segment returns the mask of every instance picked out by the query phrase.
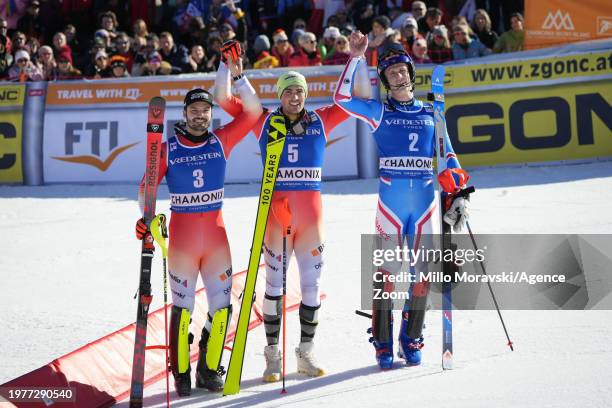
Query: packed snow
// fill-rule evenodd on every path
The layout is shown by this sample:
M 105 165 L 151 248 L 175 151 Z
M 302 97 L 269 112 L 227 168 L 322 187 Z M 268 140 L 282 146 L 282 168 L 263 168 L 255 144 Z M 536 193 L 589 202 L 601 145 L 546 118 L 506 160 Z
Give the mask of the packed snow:
M 191 397 L 179 399 L 172 390 L 174 406 L 248 407 L 253 406 L 361 406 L 488 407 L 606 407 L 612 404 L 609 370 L 612 363 L 612 311 L 502 311 L 516 351 L 509 351 L 496 311 L 454 311 L 455 370 L 441 371 L 441 318 L 439 310 L 427 313 L 423 365 L 409 368 L 396 359 L 395 370 L 380 372 L 375 364 L 373 347 L 368 343 L 368 320 L 353 313 L 359 308 L 360 234 L 373 232 L 378 180 L 325 181 L 323 189 L 326 238 L 325 264 L 322 285 L 327 297 L 323 304 L 316 339 L 317 356 L 327 369 L 327 375 L 314 379 L 295 374 L 294 349 L 299 341 L 299 320 L 296 312 L 288 317 L 287 394 L 280 395 L 281 384 L 262 384 L 264 333 L 262 325 L 249 333 L 241 393 L 230 398 L 195 389 Z M 137 288 L 140 244 L 134 237 L 134 223 L 139 216 L 135 185 L 50 185 L 38 187 L 0 186 L 0 273 L 3 291 L 0 301 L 0 351 L 0 384 L 37 368 L 62 355 L 135 321 L 136 311 L 134 295 Z M 471 201 L 471 226 L 477 233 L 610 233 L 612 229 L 612 160 L 592 163 L 471 169 L 472 183 L 478 188 Z M 227 185 L 224 212 L 235 270 L 246 269 L 259 189 L 257 184 Z M 145 389 L 146 406 L 165 407 L 165 380 Z M 153 281 L 155 309 L 162 305 L 162 273 L 158 256 Z M 157 212 L 168 211 L 169 203 L 167 189 L 162 186 Z M 229 352 L 224 353 L 224 366 L 229 359 Z

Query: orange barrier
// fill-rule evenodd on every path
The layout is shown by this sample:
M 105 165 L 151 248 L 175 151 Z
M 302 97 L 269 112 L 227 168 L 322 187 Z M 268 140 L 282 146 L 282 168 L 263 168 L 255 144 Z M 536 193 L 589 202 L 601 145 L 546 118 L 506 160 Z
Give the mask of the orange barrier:
M 5 383 L 2 387 L 20 388 L 27 387 L 72 387 L 75 397 L 74 402 L 53 401 L 53 407 L 108 407 L 129 396 L 131 381 L 131 370 L 135 332 L 135 322 L 121 329 L 54 360 L 45 366 Z M 145 387 L 165 378 L 165 352 L 163 347 L 154 348 L 164 344 L 164 312 L 163 307 L 150 313 L 148 318 L 147 347 L 155 347 L 147 350 L 145 368 Z M 240 298 L 246 278 L 246 270 L 233 275 L 232 300 L 234 311 L 226 343 L 230 343 L 234 337 L 239 314 Z M 190 330 L 198 340 L 205 320 L 207 306 L 205 289 L 201 289 L 197 291 L 192 323 Z M 256 286 L 256 300 L 252 311 L 249 330 L 263 323 L 262 303 L 264 298 L 265 284 L 263 265 L 261 265 Z M 293 311 L 299 308 L 301 297 L 298 272 L 295 268 L 291 268 L 288 273 L 287 300 L 288 310 Z M 41 407 L 41 402 L 22 402 L 14 405 L 24 408 Z M 198 356 L 197 340 L 190 350 L 191 362 L 196 361 Z

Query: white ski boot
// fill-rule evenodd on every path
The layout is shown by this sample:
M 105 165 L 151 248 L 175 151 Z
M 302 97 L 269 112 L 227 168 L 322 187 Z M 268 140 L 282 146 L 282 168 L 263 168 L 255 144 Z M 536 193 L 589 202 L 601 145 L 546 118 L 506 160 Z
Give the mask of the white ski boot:
M 280 380 L 281 376 L 281 354 L 278 345 L 270 345 L 264 347 L 264 354 L 266 362 L 266 366 L 265 370 L 263 374 L 263 382 L 276 382 Z
M 297 360 L 298 373 L 303 373 L 309 376 L 313 377 L 317 377 L 325 375 L 325 371 L 317 362 L 313 352 L 314 344 L 313 342 L 301 342 L 298 348 L 295 349 Z

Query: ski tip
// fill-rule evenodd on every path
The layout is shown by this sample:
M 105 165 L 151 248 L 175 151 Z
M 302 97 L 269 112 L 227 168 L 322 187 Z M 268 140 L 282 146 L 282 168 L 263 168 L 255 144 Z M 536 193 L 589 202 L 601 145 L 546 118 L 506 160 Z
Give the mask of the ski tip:
M 159 96 L 154 96 L 156 97 L 151 98 L 149 103 L 152 105 L 164 106 L 165 108 L 166 103 L 165 99 L 163 97 Z

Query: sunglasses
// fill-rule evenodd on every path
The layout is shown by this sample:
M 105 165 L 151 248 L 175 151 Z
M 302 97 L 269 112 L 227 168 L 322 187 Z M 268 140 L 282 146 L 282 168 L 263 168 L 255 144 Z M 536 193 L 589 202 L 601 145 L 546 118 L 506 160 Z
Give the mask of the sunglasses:
M 339 45 L 347 44 L 349 42 L 345 41 L 336 41 L 336 44 Z
M 129 43 L 126 41 L 117 41 L 116 44 L 121 45 L 126 45 Z
M 101 56 L 99 57 L 97 57 L 96 60 L 106 60 L 107 58 L 108 57 Z
M 307 43 L 314 44 L 317 42 L 313 40 L 308 40 Z
M 29 62 L 27 61 L 29 60 L 25 58 L 21 58 L 16 61 L 19 63 Z
M 466 36 L 466 33 L 461 31 L 457 31 L 459 32 L 454 32 L 454 35 L 462 36 Z
M 289 41 L 286 39 L 280 39 L 275 42 L 277 43 L 285 43 Z
M 66 60 L 61 60 L 57 62 L 60 64 L 67 64 L 70 62 Z
M 8 26 L 0 26 L 0 29 L 8 29 Z
M 294 26 L 294 29 L 305 29 L 306 27 L 306 26 L 302 24 L 297 24 L 299 25 Z

